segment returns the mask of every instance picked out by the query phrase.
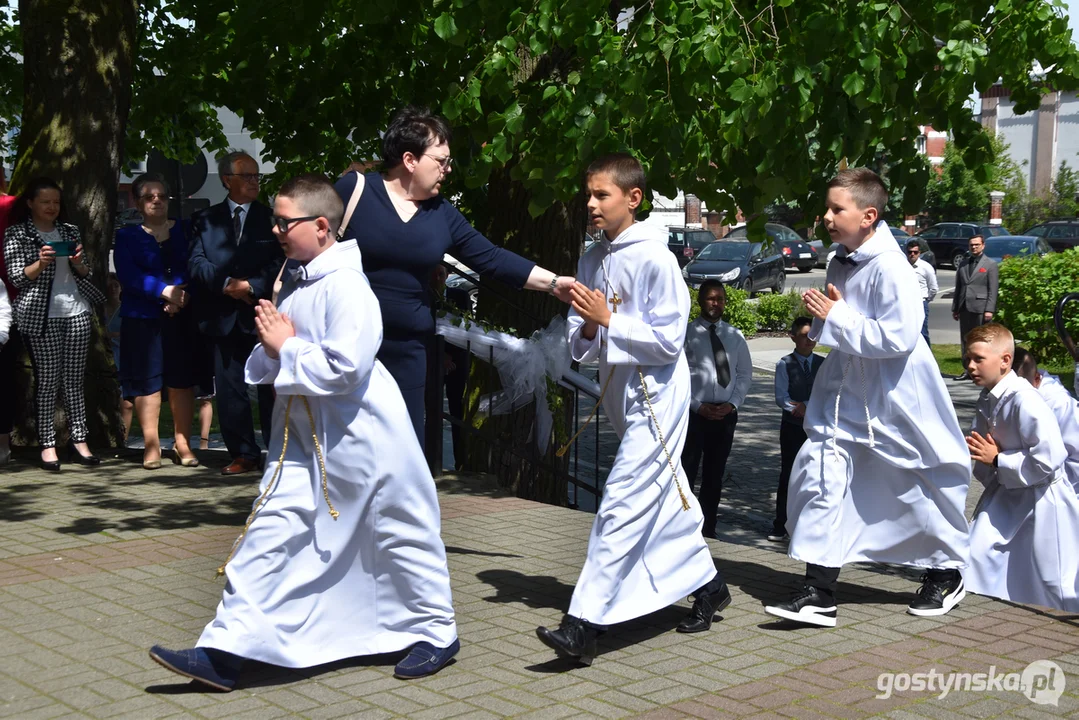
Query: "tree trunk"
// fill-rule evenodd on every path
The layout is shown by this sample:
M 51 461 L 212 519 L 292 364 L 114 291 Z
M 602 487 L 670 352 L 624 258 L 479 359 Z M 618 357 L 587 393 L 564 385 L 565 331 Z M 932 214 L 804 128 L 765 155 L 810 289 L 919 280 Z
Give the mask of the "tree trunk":
M 44 175 L 59 181 L 64 190 L 64 219 L 77 225 L 82 234 L 85 251 L 98 285 L 104 289 L 113 237 L 113 218 L 117 203 L 117 187 L 131 97 L 138 11 L 136 0 L 20 0 L 19 9 L 23 43 L 24 97 L 18 157 L 12 179 L 13 192 L 18 192 L 31 178 Z M 119 415 L 119 394 L 108 340 L 98 307 L 86 372 L 86 400 L 92 445 L 112 444 L 123 433 Z M 26 440 L 28 417 L 19 420 L 20 435 Z
M 566 440 L 564 429 L 571 426 L 572 395 L 562 391 L 563 411 L 555 413 L 555 431 L 544 456 L 538 457 L 535 441 L 535 405 L 531 402 L 510 415 L 487 418 L 477 418 L 478 396 L 499 389 L 498 376 L 483 363 L 474 363 L 471 385 L 478 389 L 467 398 L 466 420 L 482 428 L 483 434 L 498 437 L 498 445 L 474 439 L 470 442 L 466 469 L 494 473 L 504 487 L 511 488 L 520 497 L 561 505 L 567 502 L 566 478 L 540 468 L 539 462 L 565 471 L 568 467 L 567 459 L 554 456 L 559 444 Z M 492 241 L 560 275 L 574 275 L 587 223 L 584 198 L 580 195 L 568 204 L 555 204 L 539 217 L 533 219 L 528 211 L 530 195 L 519 182 L 512 181 L 508 168 L 492 174 L 488 186 L 488 219 L 476 226 Z M 512 327 L 523 337 L 545 327 L 557 315 L 565 315 L 567 306 L 549 294 L 517 291 L 490 281 L 501 298 L 481 290 L 478 296 L 478 313 L 481 318 L 498 325 Z

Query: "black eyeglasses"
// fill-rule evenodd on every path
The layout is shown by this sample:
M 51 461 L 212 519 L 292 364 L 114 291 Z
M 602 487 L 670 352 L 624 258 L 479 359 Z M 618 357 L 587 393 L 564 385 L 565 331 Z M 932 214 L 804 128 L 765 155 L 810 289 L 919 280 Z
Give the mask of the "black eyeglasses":
M 291 225 L 295 223 L 317 220 L 320 216 L 309 216 L 293 218 L 284 217 L 274 215 L 276 216 L 272 216 L 272 222 L 277 229 L 282 233 L 287 233 Z
M 164 193 L 148 193 L 139 196 L 139 199 L 145 202 L 148 202 L 154 200 L 163 200 L 167 201 L 170 197 Z
M 226 176 L 241 178 L 244 182 L 251 183 L 258 183 L 261 177 L 261 173 L 228 173 Z
M 907 254 L 920 254 L 920 250 L 918 249 L 911 249 L 907 251 Z

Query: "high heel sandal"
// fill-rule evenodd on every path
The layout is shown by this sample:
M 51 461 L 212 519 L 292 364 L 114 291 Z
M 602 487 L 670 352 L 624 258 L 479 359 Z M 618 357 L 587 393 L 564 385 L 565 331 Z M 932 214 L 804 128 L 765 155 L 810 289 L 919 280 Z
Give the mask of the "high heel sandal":
M 197 457 L 184 458 L 175 450 L 173 450 L 172 459 L 173 464 L 182 466 L 183 467 L 198 467 L 200 463 Z

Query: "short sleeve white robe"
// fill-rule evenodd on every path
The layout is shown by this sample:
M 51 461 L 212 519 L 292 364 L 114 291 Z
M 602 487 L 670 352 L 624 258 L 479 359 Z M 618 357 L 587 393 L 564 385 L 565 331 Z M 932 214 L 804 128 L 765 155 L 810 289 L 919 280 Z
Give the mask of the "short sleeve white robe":
M 569 614 L 600 625 L 622 622 L 659 610 L 693 593 L 716 576 L 715 564 L 701 533 L 703 514 L 689 487 L 680 460 L 686 433 L 690 400 L 690 375 L 683 349 L 689 313 L 689 294 L 674 255 L 667 249 L 665 229 L 635 223 L 611 242 L 605 239 L 595 244 L 579 261 L 577 281 L 621 299 L 607 329 L 601 327 L 593 340 L 582 335 L 584 322 L 571 308 L 568 320 L 568 338 L 573 359 L 584 362 L 600 360 L 600 386 L 609 382 L 602 406 L 621 442 L 592 527 L 587 557 L 571 601 Z M 645 400 L 638 368 L 642 370 L 653 409 L 690 507 L 684 511 L 670 466 Z
M 1039 370 L 1041 381 L 1037 391 L 1052 411 L 1058 423 L 1067 454 L 1065 465 L 1067 476 L 1073 487 L 1079 492 L 1079 404 L 1063 385 L 1057 376 L 1048 373 L 1044 370 Z
M 197 644 L 284 667 L 308 667 L 350 657 L 403 650 L 422 640 L 443 648 L 457 637 L 436 490 L 396 383 L 375 356 L 382 339 L 380 309 L 364 275 L 356 241 L 336 243 L 305 266 L 300 276 L 286 283 L 279 306 L 293 321 L 297 335 L 284 343 L 278 360 L 270 359 L 259 344 L 245 366 L 247 383 L 273 383 L 277 394 L 267 466 L 259 492 L 267 487 L 282 451 L 287 400 L 293 395 L 287 451 L 279 483 L 255 518 L 226 571 L 227 582 L 215 619 L 206 626 Z M 299 395 L 308 399 L 325 462 L 330 500 L 341 515 L 333 521 L 324 498 L 311 425 Z
M 843 263 L 847 251 L 841 247 L 827 271 L 827 279 L 842 295 L 823 322 L 815 319 L 810 335 L 832 349 L 817 374 L 803 424 L 808 437 L 795 460 L 788 495 L 789 556 L 805 562 L 835 568 L 851 562 L 867 561 L 936 568 L 962 568 L 967 563 L 968 541 L 965 501 L 971 478 L 969 453 L 948 393 L 928 345 L 920 335 L 924 314 L 919 287 L 915 274 L 884 222 L 878 224 L 873 235 L 850 257 L 857 265 Z
M 1074 545 L 1079 533 L 1079 504 L 1075 490 L 1065 477 L 1066 451 L 1053 413 L 1031 385 L 1011 371 L 991 390 L 982 390 L 972 428 L 981 434 L 991 433 L 999 448 L 997 467 L 975 462 L 974 475 L 986 485 L 970 527 L 970 563 L 965 575 L 966 588 L 975 593 L 1074 612 L 1079 610 L 1077 579 L 1079 575 L 1079 556 Z

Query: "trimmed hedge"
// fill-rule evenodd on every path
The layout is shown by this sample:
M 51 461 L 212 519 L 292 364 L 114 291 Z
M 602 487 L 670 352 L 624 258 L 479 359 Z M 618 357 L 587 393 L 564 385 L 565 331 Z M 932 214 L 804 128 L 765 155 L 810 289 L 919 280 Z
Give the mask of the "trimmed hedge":
M 1069 364 L 1072 360 L 1060 340 L 1054 324 L 1053 315 L 1056 302 L 1066 293 L 1079 291 L 1079 249 L 1072 249 L 1062 253 L 1054 253 L 1039 257 L 1014 257 L 1006 259 L 1001 266 L 996 320 L 1007 326 L 1021 344 L 1034 353 L 1041 364 Z M 1070 303 L 1066 311 L 1067 327 L 1073 338 L 1079 339 L 1079 305 Z
M 756 307 L 748 302 L 748 297 L 745 291 L 727 286 L 727 305 L 722 319 L 728 323 L 738 329 L 748 338 L 758 333 L 759 317 Z M 699 317 L 700 311 L 697 289 L 689 287 L 691 305 L 689 321 L 691 322 Z

